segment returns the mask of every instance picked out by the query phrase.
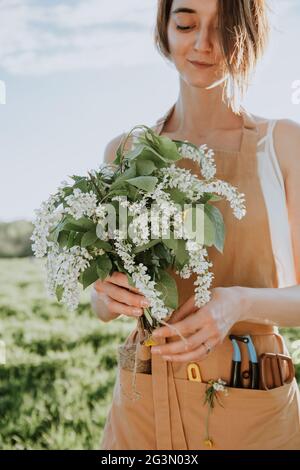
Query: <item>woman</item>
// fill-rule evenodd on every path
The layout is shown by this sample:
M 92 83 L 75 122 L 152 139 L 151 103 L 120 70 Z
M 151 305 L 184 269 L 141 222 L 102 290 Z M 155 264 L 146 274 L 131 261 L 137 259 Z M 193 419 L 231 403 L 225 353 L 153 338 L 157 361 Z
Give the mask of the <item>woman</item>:
M 250 114 L 240 105 L 249 77 L 266 46 L 269 31 L 265 0 L 158 0 L 156 39 L 159 49 L 175 66 L 179 73 L 180 93 L 177 101 L 153 127 L 159 133 L 173 139 L 188 140 L 199 146 L 204 143 L 214 150 L 218 177 L 238 187 L 245 195 L 247 214 L 241 221 L 234 220 L 230 208 L 223 200 L 215 203 L 223 213 L 226 229 L 224 253 L 220 254 L 212 247 L 208 249 L 214 272 L 211 300 L 199 310 L 194 306 L 193 279 L 183 280 L 170 270 L 177 281 L 181 306 L 169 320 L 188 341 L 188 346 L 165 325 L 157 330 L 156 346 L 139 348 L 140 357 L 150 355 L 152 373 L 136 373 L 136 383 L 141 399 L 134 401 L 129 396 L 132 372 L 119 366 L 112 404 L 107 418 L 101 449 L 300 449 L 300 400 L 296 380 L 265 390 L 249 388 L 247 345 L 241 341 L 243 388 L 228 387 L 228 395 L 221 398 L 223 406 L 217 404 L 208 417 L 208 405 L 203 402 L 208 381 L 221 378 L 229 384 L 233 347 L 229 334 L 250 335 L 258 357 L 265 352 L 289 354 L 283 338 L 278 332 L 278 326 L 300 326 L 300 174 L 300 125 L 288 120 L 270 121 Z M 103 281 L 95 282 L 92 297 L 93 308 L 103 321 L 110 321 L 121 314 L 140 317 L 146 300 L 137 290 L 128 285 L 125 274 L 117 273 Z M 192 362 L 198 364 L 202 382 L 188 380 L 187 367 Z M 123 134 L 107 145 L 105 160 L 112 161 Z M 198 172 L 191 160 L 183 159 L 177 165 Z M 125 345 L 135 345 L 137 328 L 126 339 Z M 269 385 L 273 379 L 270 369 L 266 368 L 266 379 Z M 286 361 L 283 376 L 286 381 L 289 375 Z

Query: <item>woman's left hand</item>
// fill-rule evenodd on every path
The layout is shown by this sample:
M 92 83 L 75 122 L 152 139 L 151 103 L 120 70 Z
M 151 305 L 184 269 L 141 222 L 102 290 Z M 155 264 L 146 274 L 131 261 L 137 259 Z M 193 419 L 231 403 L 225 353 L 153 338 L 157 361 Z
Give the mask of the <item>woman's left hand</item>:
M 245 298 L 241 294 L 242 288 L 235 286 L 230 287 L 218 287 L 211 289 L 211 299 L 203 306 L 199 309 L 194 303 L 195 295 L 191 297 L 178 309 L 174 311 L 168 323 L 173 325 L 187 340 L 186 345 L 183 340 L 174 341 L 158 346 L 152 346 L 151 352 L 161 354 L 167 360 L 183 362 L 195 360 L 197 361 L 201 360 L 220 343 L 221 343 L 235 322 L 241 321 L 245 308 Z M 163 326 L 156 329 L 152 334 L 153 338 L 164 337 L 177 336 L 176 332 L 166 326 Z

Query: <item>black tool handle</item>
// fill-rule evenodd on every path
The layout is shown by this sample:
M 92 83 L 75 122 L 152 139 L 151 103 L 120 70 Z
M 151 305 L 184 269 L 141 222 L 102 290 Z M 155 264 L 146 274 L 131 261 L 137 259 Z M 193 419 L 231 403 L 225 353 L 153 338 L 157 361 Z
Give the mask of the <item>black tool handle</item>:
M 236 361 L 232 361 L 231 376 L 230 383 L 230 387 L 239 388 L 243 388 L 243 387 L 241 379 L 241 362 Z
M 259 389 L 259 365 L 260 364 L 252 362 L 254 363 L 250 363 L 250 369 L 251 373 L 250 382 L 250 387 L 248 388 L 255 389 Z

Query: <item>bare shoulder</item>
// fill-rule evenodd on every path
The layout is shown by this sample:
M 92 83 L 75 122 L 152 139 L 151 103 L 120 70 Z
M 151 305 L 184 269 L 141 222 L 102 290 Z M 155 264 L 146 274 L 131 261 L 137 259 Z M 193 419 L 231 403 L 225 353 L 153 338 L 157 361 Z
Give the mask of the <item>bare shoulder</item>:
M 276 124 L 274 128 L 273 138 L 274 148 L 285 181 L 290 173 L 295 171 L 295 169 L 300 169 L 300 124 L 290 119 L 276 119 Z M 259 116 L 253 116 L 257 124 L 260 139 L 266 134 L 270 119 Z
M 285 180 L 293 173 L 300 171 L 300 124 L 290 119 L 278 119 L 274 131 L 274 148 L 284 174 Z
M 112 163 L 114 160 L 116 156 L 116 152 L 119 146 L 125 137 L 127 133 L 122 133 L 110 140 L 107 144 L 104 151 L 104 162 L 107 163 Z

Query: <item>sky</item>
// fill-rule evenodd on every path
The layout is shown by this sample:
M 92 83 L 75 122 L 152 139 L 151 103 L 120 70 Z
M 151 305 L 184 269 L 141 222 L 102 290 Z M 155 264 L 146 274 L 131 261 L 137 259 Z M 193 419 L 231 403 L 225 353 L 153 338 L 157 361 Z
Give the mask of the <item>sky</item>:
M 102 163 L 105 146 L 115 136 L 128 131 L 137 124 L 151 125 L 169 109 L 178 97 L 178 73 L 155 49 L 153 38 L 157 0 L 117 0 L 108 2 L 103 0 L 0 0 L 0 221 L 34 218 L 34 210 L 71 174 L 83 174 Z M 288 118 L 300 122 L 300 92 L 294 102 L 292 98 L 300 87 L 300 0 L 268 0 L 272 10 L 270 14 L 272 32 L 269 47 L 258 67 L 243 105 L 250 111 L 266 118 Z

